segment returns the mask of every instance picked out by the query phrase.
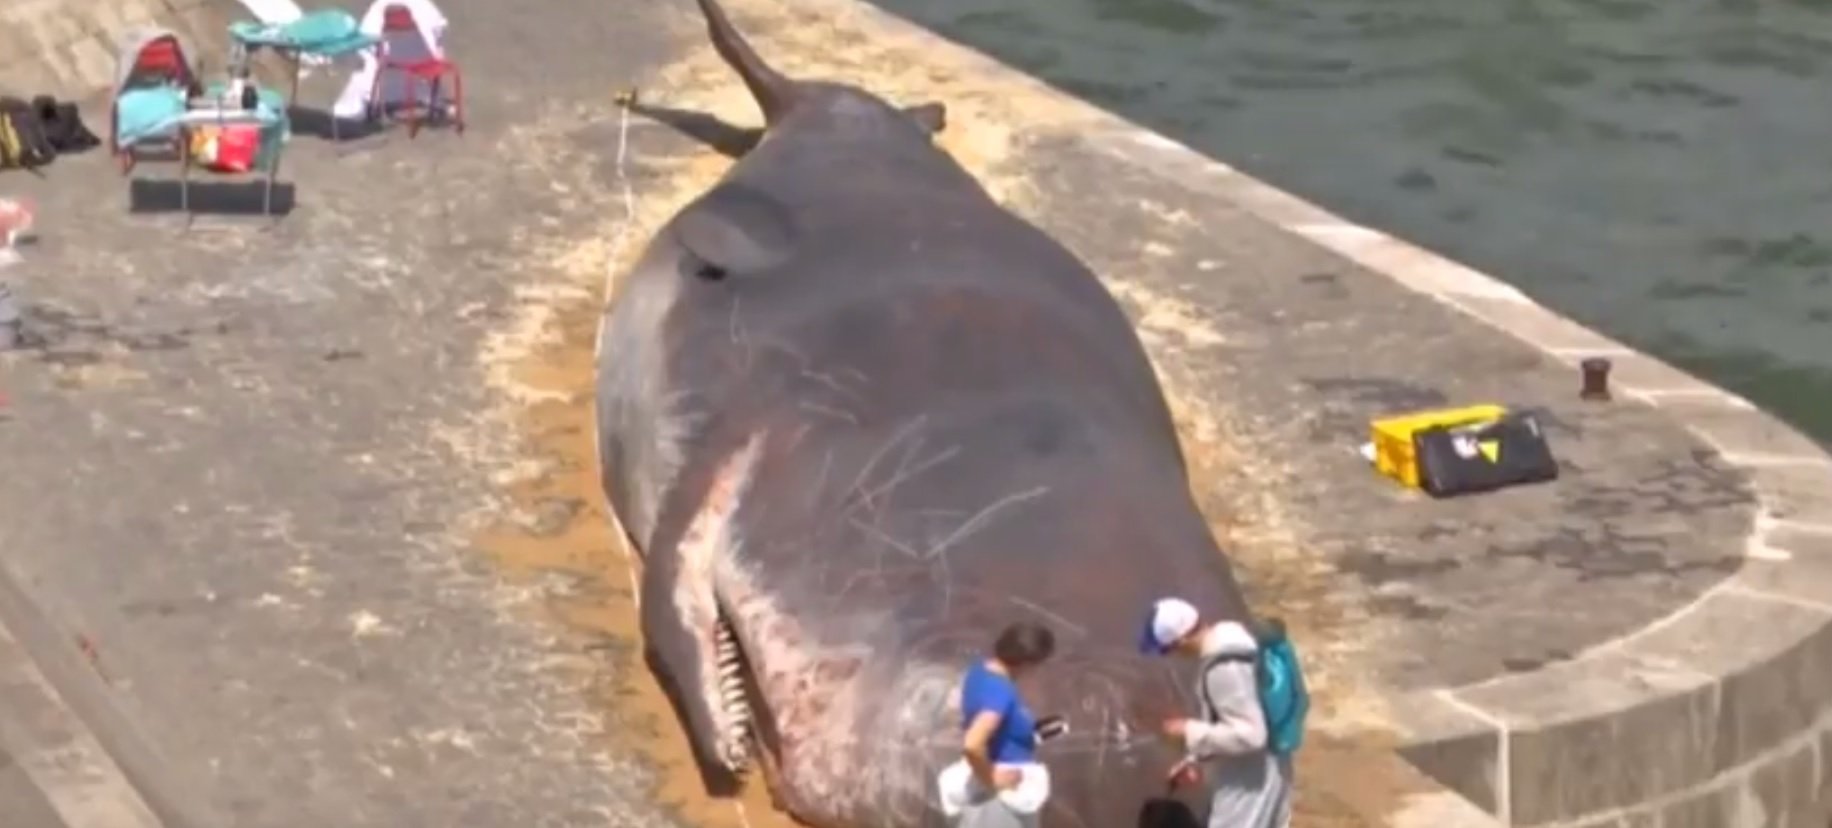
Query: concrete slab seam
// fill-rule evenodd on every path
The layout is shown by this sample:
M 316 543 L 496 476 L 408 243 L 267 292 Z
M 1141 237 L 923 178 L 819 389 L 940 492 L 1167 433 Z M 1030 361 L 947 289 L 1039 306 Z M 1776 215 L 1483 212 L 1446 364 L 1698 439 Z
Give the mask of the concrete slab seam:
M 1495 768 L 1495 787 L 1497 807 L 1497 817 L 1503 825 L 1511 825 L 1511 762 L 1510 727 L 1506 721 L 1484 709 L 1457 696 L 1455 690 L 1445 688 L 1434 691 L 1439 698 L 1448 705 L 1494 729 L 1497 736 L 1497 752 Z
M 1703 591 L 1691 601 L 1669 613 L 1641 627 L 1614 638 L 1601 642 L 1556 665 L 1565 667 L 1599 658 L 1618 652 L 1638 640 L 1658 632 L 1682 620 L 1716 596 L 1728 591 L 1731 581 L 1724 580 Z M 1456 693 L 1489 688 L 1498 685 L 1522 680 L 1545 669 L 1498 675 L 1444 689 Z M 1698 672 L 1697 677 L 1713 679 L 1717 676 Z
M 1731 581 L 1724 592 L 1754 599 L 1778 603 L 1826 615 L 1832 620 L 1832 605 L 1808 599 L 1777 594 L 1759 588 Z
M 1627 820 L 1635 816 L 1654 813 L 1664 808 L 1702 794 L 1748 783 L 1760 770 L 1805 748 L 1811 748 L 1817 756 L 1820 739 L 1832 726 L 1832 708 L 1822 711 L 1818 719 L 1800 733 L 1765 750 L 1741 764 L 1728 768 L 1709 778 L 1687 787 L 1659 795 L 1634 805 L 1593 812 L 1571 820 L 1544 824 L 1542 828 L 1589 828 L 1611 819 Z
M 11 733 L 13 759 L 64 822 L 77 826 L 95 825 L 100 820 L 118 828 L 161 828 L 160 820 L 89 730 L 87 724 L 64 703 L 60 694 L 9 630 L 0 624 L 0 677 L 12 672 L 10 683 L 24 691 L 25 696 L 9 696 L 13 705 L 0 713 L 0 732 L 15 730 L 7 725 L 8 717 L 33 721 L 35 733 Z

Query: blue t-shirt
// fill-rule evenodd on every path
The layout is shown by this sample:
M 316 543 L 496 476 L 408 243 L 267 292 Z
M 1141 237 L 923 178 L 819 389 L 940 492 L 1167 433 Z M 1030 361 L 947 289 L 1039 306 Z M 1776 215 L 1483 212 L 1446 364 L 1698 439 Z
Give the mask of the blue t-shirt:
M 988 759 L 995 764 L 1012 764 L 1034 762 L 1035 738 L 1035 723 L 1031 713 L 1022 701 L 1013 682 L 1007 677 L 991 671 L 982 661 L 977 661 L 966 670 L 961 692 L 962 722 L 963 731 L 981 712 L 994 711 L 1001 714 L 1001 721 L 988 742 Z

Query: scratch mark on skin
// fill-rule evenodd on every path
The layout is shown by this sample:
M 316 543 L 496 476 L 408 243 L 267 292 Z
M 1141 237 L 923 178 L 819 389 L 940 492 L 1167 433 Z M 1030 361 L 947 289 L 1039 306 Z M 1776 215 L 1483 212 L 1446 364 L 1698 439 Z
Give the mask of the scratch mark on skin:
M 960 449 L 956 446 L 940 451 L 918 464 L 912 469 L 907 462 L 900 464 L 898 472 L 885 482 L 861 494 L 861 502 L 875 507 L 875 501 L 879 496 L 888 494 L 897 487 L 906 482 L 951 459 L 959 453 Z
M 1012 603 L 1036 613 L 1050 620 L 1056 625 L 1067 629 L 1079 636 L 1085 638 L 1089 635 L 1085 628 L 1042 606 L 1019 597 L 1011 596 L 1007 599 Z
M 748 337 L 740 320 L 741 298 L 734 296 L 732 302 L 728 323 L 728 332 L 733 345 L 748 345 Z
M 942 559 L 945 565 L 945 554 L 948 549 L 970 537 L 990 524 L 991 519 L 995 514 L 1004 509 L 1044 495 L 1049 491 L 1048 487 L 1039 487 L 1011 494 L 1001 498 L 976 513 L 948 536 L 928 550 L 925 557 Z
M 803 424 L 795 433 L 791 439 L 788 448 L 792 450 L 800 446 L 801 443 L 812 430 L 812 424 Z
M 801 373 L 802 377 L 813 381 L 837 393 L 848 397 L 856 401 L 861 400 L 861 395 L 853 389 L 842 383 L 831 374 L 818 372 L 804 368 Z
M 821 494 L 825 490 L 830 473 L 833 459 L 832 449 L 828 449 L 825 454 L 820 471 L 815 484 L 810 490 L 811 496 L 814 502 L 818 502 Z
M 879 447 L 861 468 L 859 473 L 849 488 L 849 497 L 861 495 L 863 485 L 886 455 L 919 429 L 927 421 L 927 414 L 916 416 L 892 433 L 883 445 Z
M 860 425 L 858 419 L 848 412 L 815 402 L 803 401 L 798 405 L 801 410 L 814 414 L 824 415 L 850 424 L 854 426 Z
M 875 526 L 867 524 L 854 517 L 848 517 L 848 521 L 855 527 L 872 535 L 879 540 L 914 559 L 920 560 L 924 557 L 921 552 L 891 536 Z
M 1111 708 L 1102 707 L 1102 724 L 1096 740 L 1098 747 L 1095 764 L 1095 778 L 1104 778 L 1105 764 L 1107 759 L 1109 744 L 1107 736 L 1113 729 L 1113 718 Z

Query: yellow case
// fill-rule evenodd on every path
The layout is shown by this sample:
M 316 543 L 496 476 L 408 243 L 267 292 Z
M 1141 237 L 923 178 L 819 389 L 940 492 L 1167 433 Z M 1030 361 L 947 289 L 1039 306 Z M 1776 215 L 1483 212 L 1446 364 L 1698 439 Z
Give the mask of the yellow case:
M 1494 404 L 1480 404 L 1465 407 L 1414 412 L 1377 419 L 1371 422 L 1372 441 L 1375 448 L 1375 465 L 1380 472 L 1411 488 L 1420 489 L 1419 471 L 1413 445 L 1413 434 L 1419 430 L 1439 426 L 1455 427 L 1498 420 L 1507 413 L 1506 407 Z

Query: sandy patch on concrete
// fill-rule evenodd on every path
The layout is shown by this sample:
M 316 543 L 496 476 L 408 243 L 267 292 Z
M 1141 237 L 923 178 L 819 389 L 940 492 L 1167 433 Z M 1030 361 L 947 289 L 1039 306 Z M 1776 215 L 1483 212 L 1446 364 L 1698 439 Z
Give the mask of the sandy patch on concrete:
M 511 316 L 484 345 L 479 363 L 501 404 L 470 434 L 452 436 L 470 455 L 494 462 L 502 502 L 494 517 L 480 522 L 475 542 L 505 573 L 511 605 L 526 602 L 580 643 L 592 675 L 586 685 L 600 721 L 582 730 L 645 757 L 657 771 L 656 801 L 690 824 L 719 828 L 784 828 L 792 824 L 774 814 L 760 785 L 750 785 L 735 799 L 706 796 L 685 733 L 642 658 L 635 589 L 639 568 L 599 489 L 593 398 L 597 325 L 609 275 L 626 268 L 658 225 L 721 173 L 727 162 L 709 152 L 684 159 L 641 158 L 665 185 L 633 193 L 627 213 L 621 188 L 580 187 L 562 183 L 578 179 L 560 172 L 600 162 L 567 149 L 565 137 L 527 127 L 505 143 L 543 146 L 554 169 L 556 194 L 573 215 L 607 217 L 583 233 L 543 228 L 521 240 L 530 255 Z M 607 88 L 602 110 L 542 120 L 538 123 L 596 123 L 620 117 Z
M 602 702 L 603 732 L 652 759 L 664 780 L 657 795 L 693 823 L 714 826 L 784 825 L 756 783 L 733 801 L 706 797 L 682 730 L 641 659 L 634 588 L 639 562 L 632 558 L 599 490 L 592 408 L 596 330 L 601 304 L 656 229 L 682 205 L 712 185 L 731 163 L 708 149 L 697 149 L 683 158 L 640 158 L 651 182 L 626 201 L 619 187 L 564 192 L 581 214 L 607 217 L 593 232 L 529 237 L 530 263 L 513 321 L 485 346 L 481 362 L 503 405 L 481 425 L 503 433 L 453 438 L 497 444 L 497 451 L 470 453 L 495 458 L 506 508 L 477 541 L 517 583 L 561 581 L 568 587 L 546 592 L 545 610 L 612 663 L 592 690 Z M 1074 128 L 1087 109 L 1054 95 L 1020 93 L 925 39 L 899 35 L 865 42 L 853 16 L 793 9 L 779 0 L 731 2 L 734 15 L 767 58 L 791 74 L 859 81 L 901 105 L 940 99 L 949 105 L 949 129 L 939 141 L 1006 203 L 1027 216 L 1039 215 L 1031 187 L 1016 157 L 1023 131 Z M 1379 721 L 1356 688 L 1341 641 L 1351 613 L 1321 585 L 1320 564 L 1302 550 L 1271 493 L 1258 496 L 1246 513 L 1198 485 L 1198 500 L 1251 587 L 1253 600 L 1291 619 L 1315 674 L 1319 719 L 1328 722 Z M 1133 314 L 1159 368 L 1196 481 L 1221 480 L 1223 471 L 1259 462 L 1233 438 L 1224 412 L 1213 411 L 1167 367 L 1180 351 L 1225 341 L 1187 304 L 1118 278 L 1106 283 Z M 707 48 L 696 48 L 681 61 L 640 82 L 642 100 L 673 108 L 707 112 L 735 125 L 755 126 L 758 112 L 740 84 Z M 1324 733 L 1302 757 L 1300 772 L 1308 779 L 1330 779 L 1331 793 L 1299 791 L 1300 825 L 1371 825 L 1359 815 L 1386 805 L 1346 804 L 1337 781 L 1364 777 L 1379 747 L 1368 740 L 1342 741 Z M 574 124 L 618 117 L 607 88 L 602 112 L 577 114 Z M 558 167 L 603 161 L 555 152 L 551 163 Z

